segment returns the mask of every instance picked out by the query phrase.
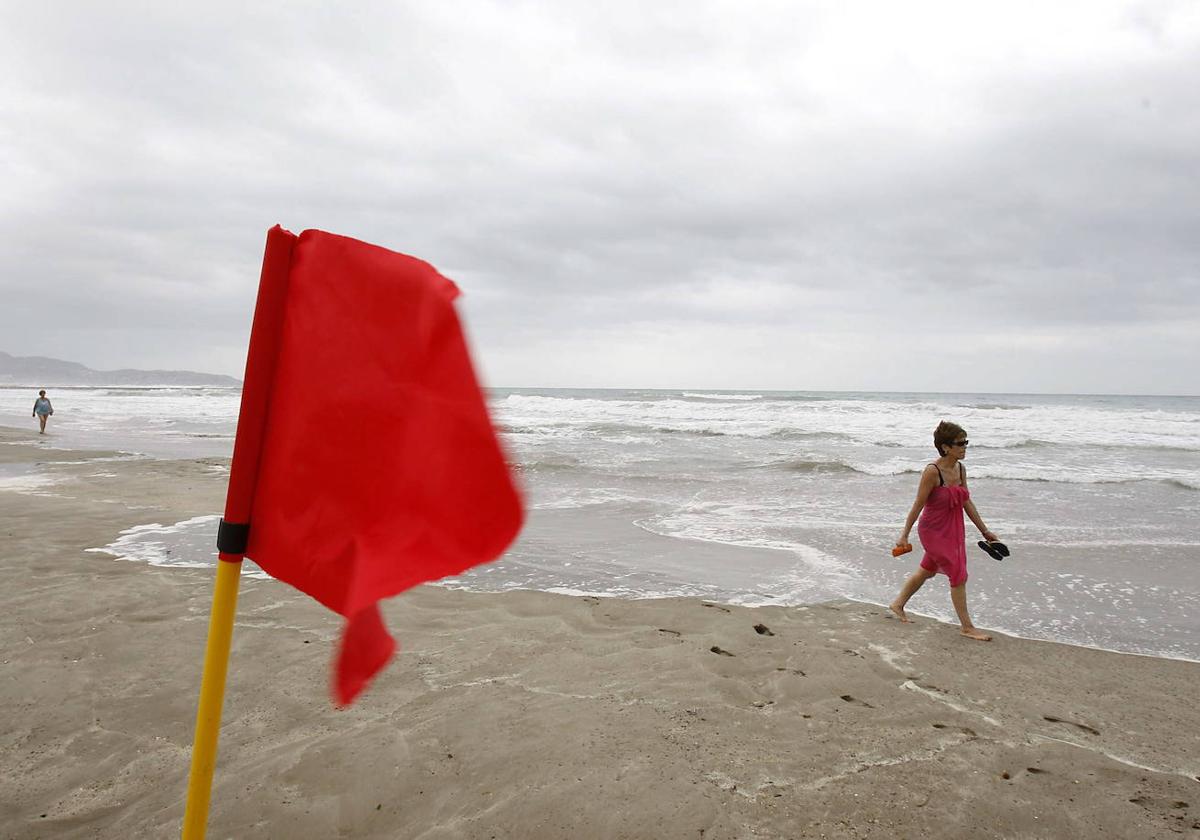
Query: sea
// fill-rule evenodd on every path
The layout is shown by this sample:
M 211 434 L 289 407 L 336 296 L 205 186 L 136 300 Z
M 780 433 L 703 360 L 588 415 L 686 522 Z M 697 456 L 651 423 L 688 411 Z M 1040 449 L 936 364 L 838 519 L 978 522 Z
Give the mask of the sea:
M 477 591 L 535 590 L 631 599 L 688 596 L 738 605 L 803 605 L 841 598 L 882 605 L 890 602 L 921 556 L 921 549 L 897 559 L 890 552 L 915 497 L 920 470 L 935 457 L 931 431 L 944 418 L 964 426 L 971 441 L 966 461 L 972 497 L 985 521 L 1010 547 L 1012 556 L 997 562 L 975 546 L 975 530 L 968 521 L 969 608 L 977 625 L 1010 634 L 1130 653 L 1200 661 L 1200 397 L 662 390 L 491 389 L 490 409 L 525 494 L 530 516 L 520 537 L 503 558 L 440 584 Z M 117 451 L 119 458 L 227 458 L 231 452 L 240 397 L 238 389 L 195 387 L 129 388 L 52 388 L 55 411 L 44 447 Z M 98 563 L 118 558 L 162 566 L 214 565 L 218 510 L 186 521 L 146 524 L 118 534 L 95 556 Z M 908 609 L 919 615 L 954 620 L 945 577 L 937 577 L 916 594 Z M 0 424 L 33 428 L 30 388 L 0 387 Z M 54 493 L 52 478 L 28 467 L 0 473 L 0 507 L 5 493 Z

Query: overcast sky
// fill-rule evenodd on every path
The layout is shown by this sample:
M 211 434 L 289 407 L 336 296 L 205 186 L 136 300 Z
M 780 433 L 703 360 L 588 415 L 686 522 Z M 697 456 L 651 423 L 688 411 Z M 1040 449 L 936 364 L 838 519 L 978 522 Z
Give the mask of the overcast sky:
M 184 368 L 241 375 L 265 232 L 274 223 L 349 235 L 429 260 L 463 287 L 462 309 L 486 383 L 495 386 L 664 387 L 1200 394 L 1200 2 L 962 3 L 461 2 L 281 4 L 5 3 L 0 38 L 0 351 L 71 359 L 96 367 Z

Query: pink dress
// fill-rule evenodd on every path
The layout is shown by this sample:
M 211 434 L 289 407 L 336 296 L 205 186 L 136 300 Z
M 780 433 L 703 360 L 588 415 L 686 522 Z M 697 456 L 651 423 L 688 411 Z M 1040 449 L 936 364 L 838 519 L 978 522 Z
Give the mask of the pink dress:
M 946 486 L 939 468 L 939 480 L 943 483 L 931 491 L 921 515 L 918 525 L 918 534 L 925 552 L 920 566 L 928 571 L 947 575 L 951 587 L 962 585 L 967 579 L 964 519 L 964 506 L 969 497 L 968 488 L 961 486 Z

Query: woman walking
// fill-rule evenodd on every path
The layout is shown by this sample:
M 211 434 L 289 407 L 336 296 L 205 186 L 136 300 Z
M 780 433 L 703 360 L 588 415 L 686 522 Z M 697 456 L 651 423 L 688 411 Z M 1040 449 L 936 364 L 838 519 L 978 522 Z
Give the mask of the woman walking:
M 952 602 L 960 622 L 962 635 L 975 640 L 990 641 L 992 637 L 974 626 L 970 618 L 966 601 L 966 552 L 963 516 L 964 511 L 990 544 L 1000 539 L 986 527 L 970 497 L 965 469 L 962 464 L 969 441 L 964 430 L 956 424 L 942 421 L 934 432 L 934 444 L 940 457 L 924 468 L 916 497 L 896 544 L 898 549 L 908 546 L 910 530 L 920 515 L 918 532 L 925 554 L 917 570 L 908 578 L 890 609 L 903 622 L 910 622 L 903 608 L 927 580 L 942 572 L 948 577 Z
M 33 412 L 32 416 L 37 418 L 40 423 L 40 433 L 44 435 L 48 417 L 54 413 L 52 405 L 50 401 L 46 396 L 46 390 L 41 390 L 33 406 Z

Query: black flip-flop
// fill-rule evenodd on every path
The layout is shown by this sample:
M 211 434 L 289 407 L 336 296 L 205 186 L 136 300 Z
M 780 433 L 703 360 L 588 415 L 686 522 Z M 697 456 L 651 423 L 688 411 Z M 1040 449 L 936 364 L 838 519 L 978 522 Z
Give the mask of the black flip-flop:
M 985 540 L 980 540 L 977 544 L 983 550 L 993 558 L 998 561 L 1003 560 L 1005 556 L 1009 556 L 1010 552 L 1004 544 L 999 542 L 989 542 Z

